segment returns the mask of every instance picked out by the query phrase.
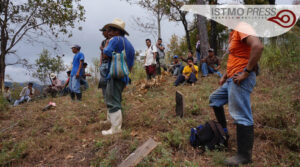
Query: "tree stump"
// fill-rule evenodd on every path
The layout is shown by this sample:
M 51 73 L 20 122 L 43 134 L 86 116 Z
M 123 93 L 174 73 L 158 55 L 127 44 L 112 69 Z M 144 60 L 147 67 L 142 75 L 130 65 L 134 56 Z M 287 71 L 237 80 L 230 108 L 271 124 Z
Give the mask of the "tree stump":
M 177 91 L 176 92 L 176 116 L 180 116 L 181 118 L 183 117 L 184 109 L 184 101 L 183 94 L 181 92 Z

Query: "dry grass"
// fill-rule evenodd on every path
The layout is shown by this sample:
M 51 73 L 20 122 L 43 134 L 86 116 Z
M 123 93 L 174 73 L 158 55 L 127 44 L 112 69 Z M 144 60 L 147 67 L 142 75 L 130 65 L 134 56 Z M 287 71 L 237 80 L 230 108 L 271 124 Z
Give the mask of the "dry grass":
M 233 154 L 236 150 L 234 124 L 227 112 L 226 114 L 229 122 L 230 148 L 227 152 L 207 152 L 201 155 L 189 145 L 189 129 L 210 119 L 215 119 L 208 105 L 209 94 L 218 87 L 217 83 L 218 79 L 215 75 L 200 80 L 195 86 L 186 85 L 177 87 L 172 86 L 174 78 L 168 76 L 160 80 L 158 85 L 148 89 L 141 89 L 141 84 L 136 81 L 125 89 L 123 95 L 123 109 L 124 113 L 123 132 L 113 136 L 105 137 L 101 135 L 101 130 L 109 128 L 109 125 L 99 125 L 100 120 L 106 119 L 106 107 L 101 98 L 101 91 L 93 87 L 83 94 L 83 102 L 71 102 L 69 97 L 63 97 L 52 99 L 45 99 L 0 112 L 0 122 L 1 130 L 17 123 L 17 125 L 0 134 L 0 166 L 116 166 L 140 145 L 150 137 L 154 138 L 160 145 L 138 165 L 141 166 L 220 166 L 223 158 L 227 155 Z M 254 162 L 251 166 L 299 166 L 300 162 L 300 138 L 299 111 L 300 107 L 299 86 L 299 74 L 293 74 L 280 78 L 264 73 L 258 79 L 258 83 L 252 96 L 252 104 L 255 122 L 255 143 L 253 153 Z M 183 120 L 175 116 L 175 90 L 181 91 L 185 96 L 186 107 Z M 42 112 L 42 108 L 50 101 L 57 102 L 57 108 Z

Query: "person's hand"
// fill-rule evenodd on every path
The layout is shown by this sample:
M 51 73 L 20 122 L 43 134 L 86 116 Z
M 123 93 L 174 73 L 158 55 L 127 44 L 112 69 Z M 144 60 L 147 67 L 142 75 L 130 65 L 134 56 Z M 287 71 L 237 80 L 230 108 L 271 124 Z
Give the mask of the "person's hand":
M 188 80 L 189 77 L 187 75 L 183 77 L 185 77 L 185 80 Z
M 219 82 L 220 87 L 221 86 L 226 82 L 227 78 L 226 77 L 222 77 Z
M 79 73 L 77 73 L 76 76 L 77 80 L 79 77 Z
M 240 85 L 241 82 L 249 76 L 249 73 L 245 72 L 243 72 L 239 74 L 234 74 L 233 79 L 234 83 L 238 85 Z

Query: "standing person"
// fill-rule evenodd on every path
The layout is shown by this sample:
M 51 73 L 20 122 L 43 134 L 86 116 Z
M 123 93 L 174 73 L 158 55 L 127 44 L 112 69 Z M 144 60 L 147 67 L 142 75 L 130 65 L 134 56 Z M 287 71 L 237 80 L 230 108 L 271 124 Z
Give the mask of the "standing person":
M 122 120 L 121 101 L 122 103 L 122 92 L 125 87 L 129 82 L 129 76 L 125 76 L 124 78 L 120 79 L 113 78 L 108 75 L 108 80 L 106 90 L 106 101 L 109 112 L 107 117 L 111 124 L 111 128 L 108 130 L 102 131 L 102 135 L 110 135 L 121 132 Z M 106 25 L 105 27 L 108 27 L 108 32 L 111 37 L 106 48 L 104 48 L 104 55 L 108 56 L 110 61 L 109 63 L 111 66 L 111 60 L 113 53 L 125 53 L 123 52 L 125 49 L 126 57 L 126 63 L 128 67 L 129 71 L 131 71 L 134 64 L 134 59 L 135 51 L 132 45 L 129 41 L 124 35 L 129 35 L 125 29 L 125 22 L 120 19 L 116 19 L 111 23 Z
M 146 39 L 146 44 L 147 48 L 145 52 L 145 56 L 144 63 L 147 76 L 147 80 L 150 80 L 155 77 L 156 71 L 156 62 L 157 52 L 157 48 L 155 46 L 151 45 L 151 41 L 150 39 Z
M 198 79 L 198 75 L 199 69 L 197 65 L 194 65 L 194 61 L 193 58 L 187 58 L 188 62 L 186 66 L 184 68 L 182 74 L 178 75 L 178 76 L 174 84 L 174 86 L 177 86 L 182 83 L 186 82 L 191 84 L 194 85 L 194 84 L 197 80 Z
M 201 44 L 200 39 L 200 38 L 198 34 L 196 36 L 197 41 L 196 44 L 196 51 L 197 63 L 200 67 L 202 65 L 200 63 L 203 58 L 203 56 L 201 54 L 201 47 L 200 42 Z
M 10 90 L 9 91 L 10 87 L 9 86 L 5 86 L 3 94 L 4 99 L 5 99 L 10 103 L 12 103 L 12 98 Z
M 165 70 L 163 71 L 167 71 L 167 66 L 165 62 L 165 51 L 164 53 L 165 48 L 163 44 L 162 43 L 162 39 L 160 38 L 159 37 L 156 44 L 157 52 L 157 57 L 156 59 L 157 61 L 157 65 L 156 69 L 157 67 L 156 73 L 159 75 L 161 75 L 161 67 Z
M 214 54 L 214 51 L 211 47 L 208 52 L 209 52 L 208 58 L 207 56 L 204 60 L 203 58 L 203 63 L 201 69 L 202 67 L 202 77 L 206 77 L 209 73 L 214 73 L 212 74 L 216 73 L 219 77 L 222 77 L 222 74 L 217 70 L 219 70 L 221 66 L 220 61 Z
M 239 32 L 234 30 L 230 35 L 230 46 L 229 50 L 230 52 L 227 64 L 227 74 L 226 72 L 218 83 L 222 86 L 211 94 L 209 102 L 214 111 L 216 118 L 223 128 L 227 128 L 226 120 L 223 106 L 228 103 L 229 112 L 235 121 L 237 134 L 237 144 L 238 150 L 236 155 L 225 160 L 225 164 L 237 166 L 241 164 L 251 163 L 252 159 L 252 151 L 254 139 L 253 117 L 252 115 L 250 99 L 250 95 L 256 83 L 256 74 L 255 70 L 263 50 L 263 45 L 258 37 Z M 254 32 L 252 28 L 248 28 L 247 32 Z
M 33 87 L 33 83 L 29 82 L 31 83 L 28 83 L 27 87 L 24 87 L 21 92 L 20 95 L 21 98 L 20 99 L 15 101 L 14 106 L 18 106 L 19 104 L 25 102 L 23 101 L 29 102 L 32 98 L 34 94 L 34 90 L 35 91 Z
M 80 51 L 81 47 L 78 45 L 74 45 L 71 49 L 73 50 L 71 51 L 75 54 L 74 56 L 72 65 L 73 65 L 71 72 L 71 78 L 70 80 L 69 87 L 71 91 L 70 95 L 72 100 L 75 100 L 75 94 L 77 98 L 77 100 L 81 101 L 82 97 L 82 94 L 80 88 L 80 77 L 82 76 L 81 71 L 82 66 L 83 68 L 84 58 L 84 54 L 81 52 Z
M 106 76 L 108 73 L 108 57 L 103 53 L 104 49 L 106 46 L 107 40 L 108 42 L 110 38 L 109 37 L 108 32 L 106 26 L 99 30 L 103 32 L 102 33 L 105 38 L 105 40 L 103 40 L 100 47 L 101 53 L 99 67 L 100 74 L 100 78 L 98 86 L 98 88 L 102 88 L 102 92 L 104 100 L 105 101 L 106 90 L 107 84 Z
M 80 73 L 81 73 L 80 82 L 81 85 L 84 85 L 84 90 L 87 90 L 89 87 L 88 83 L 86 79 L 87 76 L 89 76 L 90 78 L 91 74 L 87 73 L 85 72 L 87 71 L 85 71 L 88 65 L 85 61 L 83 64 L 83 66 Z

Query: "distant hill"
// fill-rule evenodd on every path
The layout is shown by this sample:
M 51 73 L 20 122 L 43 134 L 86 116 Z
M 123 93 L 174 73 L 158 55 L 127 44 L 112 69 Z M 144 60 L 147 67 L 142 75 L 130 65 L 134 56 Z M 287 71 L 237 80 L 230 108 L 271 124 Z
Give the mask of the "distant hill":
M 11 82 L 4 82 L 5 86 L 9 86 L 11 89 L 15 89 L 13 88 L 14 84 L 18 84 L 16 85 L 23 87 L 27 86 L 28 83 L 26 82 L 21 83 Z M 44 87 L 44 85 L 41 85 L 37 83 L 33 82 L 33 88 L 40 91 L 41 93 Z

